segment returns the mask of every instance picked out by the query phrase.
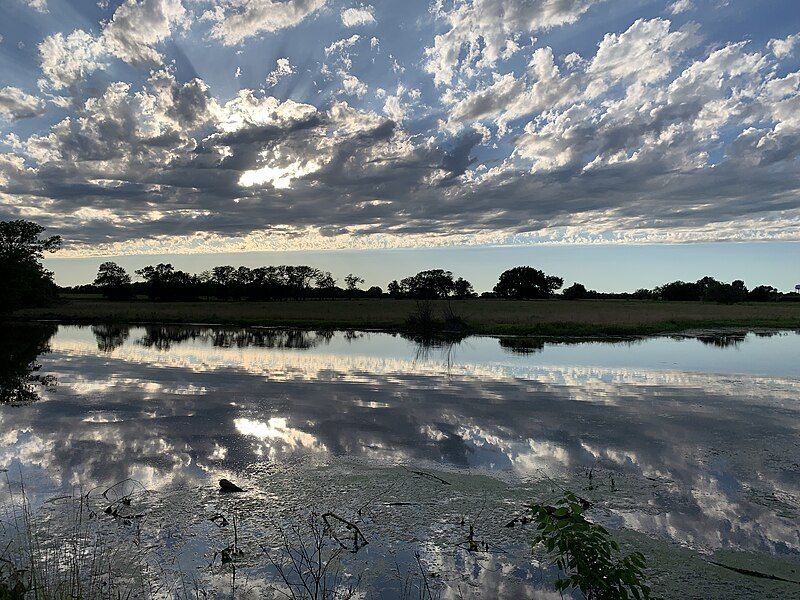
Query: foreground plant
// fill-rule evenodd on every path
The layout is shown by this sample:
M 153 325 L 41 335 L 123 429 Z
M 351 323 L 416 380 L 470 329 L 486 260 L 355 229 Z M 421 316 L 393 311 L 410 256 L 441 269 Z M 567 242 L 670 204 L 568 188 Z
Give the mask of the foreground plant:
M 605 528 L 598 524 L 588 521 L 583 514 L 590 506 L 589 502 L 568 491 L 553 505 L 533 504 L 530 508 L 537 531 L 532 546 L 543 545 L 552 561 L 561 571 L 561 576 L 554 582 L 559 593 L 569 589 L 577 589 L 589 600 L 648 599 L 652 597 L 650 587 L 645 584 L 644 570 L 646 563 L 644 556 L 639 551 L 623 556 L 618 545 Z

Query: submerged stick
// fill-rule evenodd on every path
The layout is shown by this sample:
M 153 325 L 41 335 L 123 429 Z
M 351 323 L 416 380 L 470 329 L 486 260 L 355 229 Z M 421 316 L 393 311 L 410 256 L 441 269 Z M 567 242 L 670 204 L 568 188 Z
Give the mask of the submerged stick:
M 800 585 L 800 581 L 788 579 L 771 574 L 755 571 L 748 569 L 727 565 L 722 563 L 710 560 L 707 560 L 708 563 L 734 572 L 747 576 L 772 580 L 796 584 L 796 585 Z

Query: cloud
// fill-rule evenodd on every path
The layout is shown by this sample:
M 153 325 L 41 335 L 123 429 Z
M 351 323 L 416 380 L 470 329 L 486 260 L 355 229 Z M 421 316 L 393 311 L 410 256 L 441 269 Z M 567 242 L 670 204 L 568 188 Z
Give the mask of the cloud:
M 326 56 L 343 51 L 357 43 L 360 39 L 360 35 L 354 34 L 352 36 L 338 40 L 325 47 L 324 51 Z
M 493 67 L 501 58 L 507 58 L 519 49 L 518 36 L 574 23 L 595 4 L 603 0 L 471 0 L 455 4 L 450 10 L 438 9 L 435 15 L 447 23 L 449 28 L 445 33 L 435 36 L 434 45 L 426 49 L 427 61 L 424 69 L 432 74 L 437 85 L 450 84 L 457 73 L 469 77 L 476 75 L 479 71 Z
M 768 47 L 777 58 L 784 58 L 791 55 L 793 53 L 794 49 L 800 42 L 800 32 L 789 36 L 783 39 L 774 39 L 770 40 Z
M 56 90 L 68 88 L 83 80 L 91 73 L 108 65 L 105 61 L 107 57 L 102 42 L 83 30 L 76 30 L 65 37 L 61 32 L 48 36 L 38 45 L 42 72 L 48 80 L 52 88 Z
M 276 59 L 276 68 L 266 76 L 266 82 L 269 87 L 273 87 L 283 78 L 296 72 L 290 63 L 289 59 L 284 57 Z
M 600 43 L 596 54 L 587 70 L 589 74 L 600 76 L 610 84 L 626 79 L 635 78 L 638 82 L 646 84 L 658 81 L 670 74 L 674 67 L 674 61 L 684 52 L 697 44 L 700 39 L 695 35 L 696 27 L 692 26 L 676 31 L 670 31 L 670 21 L 663 19 L 645 20 L 641 19 L 634 22 L 627 31 L 621 34 L 606 34 Z
M 152 47 L 170 37 L 174 28 L 186 24 L 186 12 L 180 0 L 126 0 L 115 12 L 111 20 L 103 31 L 102 42 L 110 53 L 125 62 L 133 64 L 162 62 L 162 56 Z
M 30 118 L 40 115 L 44 110 L 44 102 L 40 99 L 24 92 L 18 88 L 9 86 L 0 88 L 0 119 L 4 119 L 10 121 L 21 119 Z
M 344 26 L 349 27 L 363 26 L 363 25 L 375 23 L 374 10 L 372 6 L 367 5 L 356 8 L 348 8 L 341 12 L 341 19 Z
M 34 10 L 40 13 L 49 13 L 47 2 L 47 0 L 22 0 Z
M 676 0 L 667 7 L 668 12 L 674 15 L 689 11 L 694 10 L 694 4 L 692 0 Z
M 132 64 L 156 65 L 162 63 L 162 56 L 152 47 L 170 37 L 174 28 L 186 24 L 186 13 L 180 0 L 126 0 L 116 11 L 99 36 L 95 36 L 83 30 L 76 30 L 66 36 L 60 33 L 47 36 L 38 46 L 42 71 L 53 89 L 58 90 L 72 87 L 93 72 L 107 67 L 109 58 L 114 57 Z
M 800 74 L 793 56 L 794 35 L 764 43 L 719 39 L 714 30 L 692 23 L 678 27 L 665 18 L 630 19 L 602 31 L 590 26 L 592 42 L 577 45 L 559 29 L 604 6 L 588 0 L 470 1 L 434 5 L 434 20 L 417 20 L 431 47 L 398 54 L 394 32 L 382 29 L 380 45 L 343 27 L 341 12 L 306 3 L 204 0 L 206 24 L 199 24 L 177 0 L 127 0 L 95 35 L 89 29 L 47 35 L 40 46 L 43 94 L 40 100 L 7 83 L 0 93 L 0 112 L 8 131 L 0 161 L 0 216 L 33 218 L 63 234 L 75 253 L 400 246 L 487 243 L 613 243 L 723 239 L 799 239 Z M 318 15 L 332 31 L 297 47 L 289 43 L 294 31 L 276 35 L 273 56 L 248 56 L 249 47 L 227 48 L 207 39 L 209 19 L 212 31 L 271 5 L 272 14 Z M 190 51 L 182 59 L 168 39 L 185 30 L 181 46 L 201 42 L 204 49 L 231 58 L 223 81 L 212 86 L 202 74 L 206 64 Z M 276 60 L 261 89 L 239 89 L 265 60 Z M 46 100 L 54 117 L 20 125 L 17 120 L 43 111 Z M 437 87 L 425 70 L 435 58 L 444 60 Z M 140 69 L 112 69 L 99 78 L 89 75 L 117 64 L 119 59 Z M 234 65 L 241 65 L 243 77 L 232 78 Z
M 237 45 L 247 38 L 262 33 L 269 33 L 295 26 L 320 9 L 326 4 L 326 0 L 217 0 L 214 7 L 204 13 L 203 18 L 214 23 L 211 36 L 227 45 Z

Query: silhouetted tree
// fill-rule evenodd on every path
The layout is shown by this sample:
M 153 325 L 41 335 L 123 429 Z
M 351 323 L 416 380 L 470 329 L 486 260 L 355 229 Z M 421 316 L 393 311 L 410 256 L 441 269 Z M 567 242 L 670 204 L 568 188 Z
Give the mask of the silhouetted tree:
M 320 290 L 329 298 L 333 298 L 336 285 L 336 280 L 329 271 L 320 271 L 316 278 L 315 282 L 318 289 Z
M 302 265 L 300 266 L 289 266 L 285 267 L 285 271 L 287 279 L 287 283 L 294 292 L 295 299 L 306 299 L 312 281 L 316 279 L 320 272 L 318 269 L 308 266 Z
M 39 237 L 45 228 L 27 220 L 0 221 L 0 280 L 3 284 L 0 288 L 0 311 L 12 311 L 22 307 L 42 305 L 52 301 L 57 297 L 57 291 L 53 279 L 53 274 L 42 267 L 41 260 L 45 252 L 55 252 L 61 245 L 61 236 Z
M 748 293 L 748 300 L 760 302 L 774 301 L 778 299 L 780 292 L 774 287 L 767 285 L 762 285 L 754 288 Z
M 719 281 L 712 277 L 707 276 L 693 283 L 680 281 L 671 282 L 654 289 L 653 294 L 660 299 L 670 301 L 710 301 L 722 303 L 732 303 L 746 300 L 748 294 L 747 289 L 743 281 L 737 280 L 729 284 Z
M 351 273 L 344 278 L 347 287 L 348 295 L 352 297 L 358 289 L 358 286 L 363 283 L 364 283 L 364 279 Z
M 735 280 L 730 284 L 714 281 L 707 285 L 703 293 L 703 300 L 716 302 L 726 304 L 730 304 L 747 299 L 748 291 L 743 281 L 739 280 Z
M 130 299 L 133 294 L 131 283 L 131 278 L 124 269 L 114 262 L 108 261 L 103 263 L 99 266 L 98 273 L 93 283 L 98 286 L 105 297 L 112 300 L 117 300 Z
M 474 290 L 472 284 L 464 278 L 460 277 L 454 281 L 453 290 L 453 296 L 458 299 L 463 299 L 476 297 L 477 295 Z
M 641 288 L 633 292 L 632 296 L 634 299 L 645 300 L 651 300 L 657 298 L 656 293 L 652 290 Z
M 571 287 L 565 288 L 562 292 L 563 297 L 566 299 L 576 300 L 579 299 L 586 299 L 588 296 L 588 291 L 584 285 L 575 281 Z
M 135 272 L 145 280 L 146 292 L 151 299 L 158 300 L 188 300 L 195 299 L 199 296 L 201 280 L 196 276 L 176 269 L 170 264 L 159 263 L 155 266 L 147 266 Z
M 370 298 L 381 298 L 383 295 L 383 290 L 378 286 L 372 286 L 366 290 L 365 295 Z
M 389 283 L 387 287 L 387 291 L 390 297 L 397 299 L 402 297 L 402 288 L 400 284 L 397 280 L 394 280 Z
M 498 297 L 513 299 L 537 299 L 551 297 L 556 290 L 562 287 L 564 280 L 560 277 L 547 275 L 542 271 L 529 266 L 520 266 L 505 271 L 500 275 L 498 283 L 493 288 Z
M 449 296 L 453 292 L 455 283 L 452 272 L 439 269 L 433 269 L 420 272 L 413 276 L 405 278 L 400 282 L 402 294 L 407 297 L 419 299 L 429 299 L 444 298 Z

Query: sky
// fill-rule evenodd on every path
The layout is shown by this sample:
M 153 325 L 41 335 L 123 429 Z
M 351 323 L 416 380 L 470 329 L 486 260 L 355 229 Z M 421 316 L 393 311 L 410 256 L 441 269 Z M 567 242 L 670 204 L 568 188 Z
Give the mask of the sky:
M 33 219 L 64 238 L 64 248 L 46 263 L 61 284 L 86 283 L 108 256 L 131 269 L 163 260 L 198 272 L 218 264 L 312 264 L 342 275 L 360 270 L 369 284 L 381 285 L 421 268 L 446 267 L 488 290 L 504 268 L 528 263 L 605 291 L 649 287 L 674 278 L 693 279 L 708 275 L 791 289 L 800 281 L 800 10 L 794 0 L 737 0 L 422 0 L 361 2 L 356 0 L 0 0 L 0 219 Z

